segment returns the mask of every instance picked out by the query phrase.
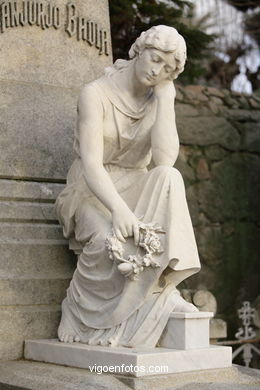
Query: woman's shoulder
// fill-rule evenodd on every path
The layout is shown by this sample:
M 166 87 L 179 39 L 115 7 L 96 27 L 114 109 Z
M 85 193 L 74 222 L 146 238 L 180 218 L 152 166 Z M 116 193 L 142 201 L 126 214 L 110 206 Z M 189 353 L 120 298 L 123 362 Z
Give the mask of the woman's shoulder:
M 96 79 L 83 85 L 81 89 L 81 92 L 88 93 L 100 93 L 100 89 L 102 91 L 99 86 L 99 79 Z M 101 76 L 100 80 L 102 78 Z
M 101 76 L 101 77 L 83 85 L 80 92 L 80 96 L 89 99 L 96 99 L 104 101 L 106 97 L 105 92 L 104 94 L 104 89 L 102 86 L 104 83 L 104 76 Z

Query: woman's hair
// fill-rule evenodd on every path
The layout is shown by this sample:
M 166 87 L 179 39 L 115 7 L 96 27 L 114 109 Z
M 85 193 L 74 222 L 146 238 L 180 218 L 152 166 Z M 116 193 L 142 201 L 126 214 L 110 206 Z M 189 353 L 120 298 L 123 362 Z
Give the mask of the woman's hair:
M 129 55 L 130 59 L 132 59 L 139 55 L 144 49 L 149 48 L 154 48 L 160 50 L 164 52 L 170 52 L 173 54 L 176 61 L 176 68 L 172 74 L 172 79 L 176 79 L 180 73 L 184 70 L 184 67 L 186 59 L 186 44 L 184 38 L 179 34 L 175 28 L 163 25 L 153 26 L 153 27 L 146 31 L 141 33 L 129 50 Z

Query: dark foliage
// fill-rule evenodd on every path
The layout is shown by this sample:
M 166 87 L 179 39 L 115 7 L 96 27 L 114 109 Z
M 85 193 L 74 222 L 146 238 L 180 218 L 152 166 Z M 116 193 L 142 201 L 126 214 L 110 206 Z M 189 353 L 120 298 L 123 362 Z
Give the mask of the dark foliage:
M 231 89 L 231 85 L 234 78 L 239 72 L 239 66 L 237 63 L 237 59 L 242 56 L 246 54 L 246 49 L 240 46 L 232 47 L 227 49 L 226 53 L 229 57 L 229 61 L 227 62 L 217 57 L 212 58 L 208 65 L 208 71 L 205 77 L 208 84 L 218 88 L 224 88 Z
M 128 52 L 132 44 L 142 31 L 144 31 L 155 25 L 163 24 L 175 27 L 185 39 L 187 43 L 188 56 L 188 60 L 182 80 L 188 82 L 194 82 L 197 78 L 203 74 L 204 70 L 201 64 L 201 59 L 206 57 L 209 43 L 213 41 L 213 36 L 207 34 L 195 27 L 189 27 L 183 21 L 184 13 L 188 18 L 192 16 L 193 4 L 188 1 L 176 0 L 169 0 L 169 4 L 155 0 L 109 0 L 111 28 L 113 51 L 114 60 L 121 58 L 128 58 Z
M 245 30 L 257 43 L 259 47 L 260 45 L 260 12 L 256 12 L 251 15 L 248 15 L 245 19 Z
M 256 10 L 257 7 L 260 7 L 260 0 L 226 0 L 226 1 L 240 11 L 245 12 L 249 10 L 255 10 L 255 12 L 245 15 L 244 21 L 244 25 L 245 31 L 246 32 L 257 42 L 258 46 L 260 46 L 260 11 Z
M 244 12 L 250 9 L 254 9 L 259 6 L 260 6 L 260 0 L 227 0 L 227 2 L 239 10 Z

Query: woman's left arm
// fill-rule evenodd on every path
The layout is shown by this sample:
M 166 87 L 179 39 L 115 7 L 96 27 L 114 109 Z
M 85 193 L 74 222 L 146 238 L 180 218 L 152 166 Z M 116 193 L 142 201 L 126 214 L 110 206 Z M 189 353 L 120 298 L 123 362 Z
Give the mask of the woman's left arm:
M 172 81 L 164 81 L 154 87 L 154 94 L 157 101 L 157 112 L 155 122 L 153 126 L 151 134 L 152 153 L 154 164 L 157 165 L 173 166 L 179 154 L 179 140 L 176 127 L 174 104 L 176 93 L 174 85 Z

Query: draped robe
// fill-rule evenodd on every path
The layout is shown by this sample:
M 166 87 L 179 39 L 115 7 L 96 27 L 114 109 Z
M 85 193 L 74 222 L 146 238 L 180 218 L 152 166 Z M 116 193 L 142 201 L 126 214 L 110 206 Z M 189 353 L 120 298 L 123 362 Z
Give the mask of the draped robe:
M 62 306 L 63 314 L 83 343 L 134 347 L 139 346 L 154 347 L 158 341 L 175 305 L 174 300 L 177 285 L 187 277 L 199 271 L 200 264 L 191 221 L 186 200 L 182 175 L 173 167 L 159 166 L 149 170 L 147 168 L 151 161 L 151 130 L 156 118 L 157 104 L 152 91 L 143 105 L 139 105 L 117 87 L 113 80 L 113 72 L 108 72 L 103 76 L 84 87 L 88 88 L 94 102 L 102 108 L 104 149 L 103 162 L 105 168 L 110 176 L 117 191 L 133 212 L 145 223 L 156 223 L 164 229 L 165 233 L 160 235 L 163 252 L 155 256 L 160 266 L 156 268 L 148 267 L 138 275 L 138 280 L 131 280 L 120 273 L 115 262 L 109 258 L 105 241 L 112 228 L 111 214 L 88 187 L 80 154 L 78 129 L 76 130 L 74 146 L 77 156 L 68 174 L 66 187 L 57 198 L 56 211 L 64 232 L 65 237 L 69 239 L 70 247 L 78 256 L 77 266 Z M 132 238 L 127 238 L 126 255 L 137 251 Z

